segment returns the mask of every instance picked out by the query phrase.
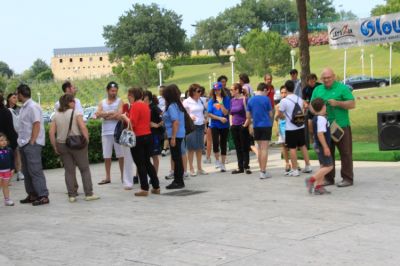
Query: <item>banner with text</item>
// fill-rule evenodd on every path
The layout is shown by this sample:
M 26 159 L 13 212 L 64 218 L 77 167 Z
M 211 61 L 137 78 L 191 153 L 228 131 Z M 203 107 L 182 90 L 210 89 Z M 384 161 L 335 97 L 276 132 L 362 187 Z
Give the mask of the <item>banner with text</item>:
M 329 43 L 330 47 L 334 49 L 351 47 L 356 46 L 361 46 L 393 42 L 400 41 L 400 13 L 391 14 L 350 21 L 343 21 L 328 24 Z

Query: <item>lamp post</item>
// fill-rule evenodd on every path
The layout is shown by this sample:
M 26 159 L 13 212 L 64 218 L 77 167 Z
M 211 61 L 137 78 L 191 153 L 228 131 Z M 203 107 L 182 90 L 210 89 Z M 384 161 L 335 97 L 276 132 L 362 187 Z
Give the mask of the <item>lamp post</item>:
M 296 52 L 293 48 L 290 52 L 292 64 L 292 69 L 296 68 L 295 67 L 295 58 Z
M 162 70 L 164 66 L 163 63 L 159 62 L 158 64 L 157 62 L 157 68 L 159 71 L 159 86 L 162 86 Z
M 364 49 L 361 49 L 361 61 L 362 75 L 364 76 L 365 75 L 364 66 Z
M 390 52 L 389 65 L 389 84 L 391 88 L 392 85 L 392 47 L 393 43 L 389 43 Z
M 370 54 L 370 66 L 371 74 L 371 78 L 373 78 L 373 61 L 374 55 L 372 54 Z
M 38 101 L 39 106 L 41 106 L 41 93 L 39 92 L 37 93 Z
M 214 71 L 213 76 L 213 82 L 216 82 L 216 73 Z
M 210 91 L 212 88 L 212 79 L 211 75 L 208 76 L 209 82 Z
M 234 82 L 234 69 L 235 55 L 234 57 L 233 55 L 229 57 L 229 61 L 231 62 L 231 70 L 232 74 L 231 72 L 232 78 L 232 85 Z

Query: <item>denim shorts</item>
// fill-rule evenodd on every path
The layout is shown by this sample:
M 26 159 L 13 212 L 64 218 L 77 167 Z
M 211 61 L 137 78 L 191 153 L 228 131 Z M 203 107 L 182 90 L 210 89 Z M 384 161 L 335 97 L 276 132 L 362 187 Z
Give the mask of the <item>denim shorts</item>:
M 318 157 L 318 158 L 320 165 L 325 166 L 332 166 L 333 164 L 333 160 L 332 156 L 325 156 L 323 151 L 322 147 L 319 146 L 314 143 L 314 149 Z

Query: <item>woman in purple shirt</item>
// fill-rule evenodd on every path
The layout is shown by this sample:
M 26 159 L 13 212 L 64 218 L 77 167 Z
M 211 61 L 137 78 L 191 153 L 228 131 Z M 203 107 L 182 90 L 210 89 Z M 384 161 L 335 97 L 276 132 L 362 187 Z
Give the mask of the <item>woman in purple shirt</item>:
M 241 173 L 252 174 L 249 165 L 249 160 L 250 138 L 248 126 L 250 121 L 249 122 L 246 118 L 247 98 L 243 94 L 243 87 L 238 83 L 232 84 L 231 91 L 232 98 L 231 101 L 231 110 L 232 122 L 231 131 L 235 146 L 237 156 L 238 164 L 238 169 L 232 171 L 232 174 L 236 174 Z

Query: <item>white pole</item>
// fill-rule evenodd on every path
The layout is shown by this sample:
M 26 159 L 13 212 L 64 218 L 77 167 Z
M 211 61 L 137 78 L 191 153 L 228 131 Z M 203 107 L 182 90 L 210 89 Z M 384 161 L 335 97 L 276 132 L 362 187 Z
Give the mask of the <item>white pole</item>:
M 212 78 L 210 74 L 209 76 L 209 86 L 211 91 L 212 87 L 212 79 L 211 81 Z
M 294 55 L 291 55 L 292 67 L 293 70 L 295 67 L 295 62 Z
M 392 84 L 392 43 L 388 44 L 390 45 L 390 54 L 389 69 L 389 84 L 391 88 Z
M 347 60 L 347 49 L 345 49 L 344 54 L 344 72 L 343 79 L 343 83 L 345 83 L 346 77 Z
M 364 49 L 361 49 L 361 61 L 362 75 L 364 76 L 365 75 L 364 66 Z
M 159 86 L 162 86 L 162 71 L 160 68 L 159 73 Z
M 232 80 L 232 84 L 234 84 L 234 62 L 231 62 L 231 68 L 232 74 L 231 72 Z
M 370 60 L 371 68 L 370 66 L 371 70 L 371 77 L 372 79 L 374 75 L 373 74 L 373 54 L 370 55 Z

